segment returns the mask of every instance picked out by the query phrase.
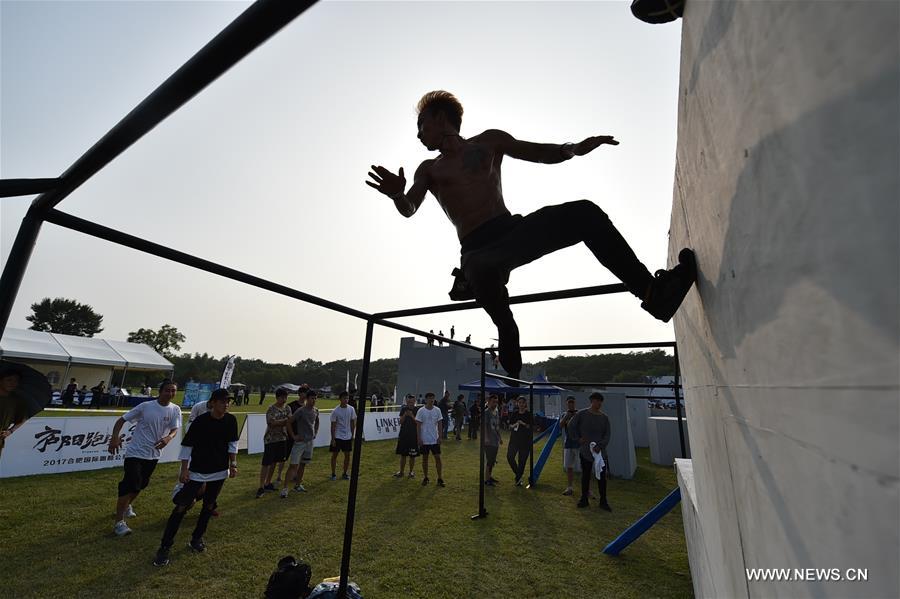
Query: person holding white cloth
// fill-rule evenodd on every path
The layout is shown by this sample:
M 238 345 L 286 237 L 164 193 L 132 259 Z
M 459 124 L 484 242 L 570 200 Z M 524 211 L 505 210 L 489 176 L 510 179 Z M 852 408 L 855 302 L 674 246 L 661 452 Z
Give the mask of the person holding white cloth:
M 600 507 L 607 511 L 612 511 L 607 500 L 607 484 L 608 460 L 606 449 L 610 439 L 610 424 L 608 416 L 602 411 L 603 395 L 597 392 L 590 394 L 591 406 L 578 412 L 572 420 L 568 429 L 573 432 L 580 445 L 580 458 L 582 474 L 581 487 L 581 497 L 578 503 L 579 508 L 589 507 L 588 501 L 590 481 L 594 476 L 595 456 L 598 452 L 603 463 L 601 467 L 601 475 L 597 477 Z

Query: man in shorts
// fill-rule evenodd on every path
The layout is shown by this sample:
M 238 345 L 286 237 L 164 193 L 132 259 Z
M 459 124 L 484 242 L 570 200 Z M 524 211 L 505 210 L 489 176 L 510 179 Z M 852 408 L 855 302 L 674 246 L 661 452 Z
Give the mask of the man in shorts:
M 485 427 L 486 427 L 484 439 L 485 467 L 485 485 L 490 486 L 496 485 L 499 481 L 493 478 L 492 471 L 497 459 L 499 447 L 503 443 L 500 432 L 500 417 L 498 407 L 498 398 L 496 394 L 490 394 L 484 416 L 486 418 Z
M 344 456 L 342 480 L 349 480 L 348 472 L 356 423 L 356 412 L 353 406 L 348 405 L 349 401 L 349 394 L 345 391 L 339 395 L 340 405 L 332 410 L 331 417 L 331 436 L 330 449 L 332 453 L 331 462 L 331 481 L 336 480 L 336 465 L 338 453 L 343 452 Z
M 239 435 L 237 421 L 233 415 L 228 413 L 229 398 L 227 389 L 215 389 L 207 402 L 208 411 L 197 417 L 182 440 L 180 481 L 185 485 L 171 498 L 175 506 L 169 518 L 153 564 L 161 567 L 169 563 L 169 554 L 176 534 L 187 511 L 193 506 L 202 490 L 203 505 L 189 544 L 190 548 L 197 552 L 205 552 L 206 546 L 203 537 L 216 506 L 216 501 L 227 477 L 234 478 L 237 473 L 237 446 Z
M 408 393 L 405 399 L 406 403 L 399 411 L 400 430 L 398 436 L 397 444 L 395 452 L 400 456 L 400 469 L 392 475 L 396 478 L 402 478 L 404 475 L 406 460 L 408 456 L 410 460 L 408 478 L 414 478 L 414 465 L 415 459 L 418 454 L 418 446 L 415 417 L 417 410 L 415 403 L 415 396 Z
M 576 401 L 572 395 L 567 398 L 567 410 L 563 416 L 560 423 L 560 427 L 564 434 L 563 464 L 567 477 L 567 486 L 562 495 L 570 496 L 573 495 L 573 481 L 575 472 L 581 473 L 581 467 L 579 455 L 580 444 L 577 438 L 577 434 L 568 428 L 577 412 L 575 407 Z
M 260 498 L 266 491 L 275 491 L 275 487 L 272 483 L 272 478 L 276 464 L 283 462 L 287 459 L 287 435 L 286 428 L 291 417 L 290 409 L 286 404 L 288 392 L 286 388 L 279 388 L 276 392 L 276 402 L 267 409 L 266 415 L 267 427 L 264 437 L 264 451 L 262 459 L 262 467 L 260 472 L 259 487 L 256 494 L 256 498 Z
M 126 517 L 132 518 L 136 515 L 132 507 L 133 501 L 148 484 L 159 459 L 163 448 L 176 436 L 182 420 L 180 406 L 171 402 L 177 390 L 176 384 L 168 379 L 163 381 L 159 388 L 159 397 L 154 401 L 147 401 L 138 405 L 118 419 L 114 426 L 108 448 L 110 454 L 116 454 L 121 447 L 124 435 L 121 435 L 121 429 L 126 422 L 135 423 L 131 439 L 126 448 L 124 456 L 124 476 L 119 484 L 114 531 L 117 536 L 124 536 L 132 532 L 125 522 Z
M 445 487 L 442 475 L 441 449 L 440 444 L 442 435 L 443 417 L 440 409 L 435 406 L 435 393 L 425 393 L 425 406 L 418 410 L 415 417 L 417 428 L 417 440 L 423 459 L 423 469 L 424 477 L 422 483 L 423 487 L 429 483 L 428 472 L 428 455 L 433 454 L 438 477 L 436 486 Z
M 280 494 L 281 498 L 287 498 L 289 481 L 293 480 L 296 473 L 296 483 L 293 490 L 300 492 L 307 492 L 302 483 L 306 465 L 311 462 L 314 442 L 319 428 L 319 411 L 315 406 L 317 395 L 315 390 L 307 388 L 305 392 L 305 404 L 293 412 L 288 430 L 293 442 L 290 454 L 290 466 L 284 479 L 282 489 Z

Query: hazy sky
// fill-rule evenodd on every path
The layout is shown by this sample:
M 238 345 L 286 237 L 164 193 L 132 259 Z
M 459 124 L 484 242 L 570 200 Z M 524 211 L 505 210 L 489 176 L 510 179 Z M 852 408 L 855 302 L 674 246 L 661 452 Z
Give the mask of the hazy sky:
M 651 271 L 665 265 L 674 171 L 680 34 L 680 22 L 656 27 L 636 21 L 625 2 L 324 2 L 313 7 L 138 142 L 59 205 L 60 210 L 368 312 L 445 303 L 459 249 L 454 230 L 431 195 L 412 219 L 403 219 L 385 197 L 363 184 L 370 164 L 405 168 L 408 177 L 430 153 L 416 140 L 415 103 L 429 89 L 450 89 L 464 104 L 463 137 L 496 127 L 528 141 L 560 143 L 598 134 L 614 135 L 622 143 L 556 166 L 504 160 L 504 194 L 511 211 L 525 214 L 545 205 L 588 197 L 605 209 Z M 3 2 L 0 8 L 0 175 L 4 178 L 57 176 L 248 5 L 240 2 Z M 42 230 L 8 325 L 25 328 L 31 302 L 62 295 L 91 305 L 104 316 L 103 338 L 124 339 L 130 330 L 170 323 L 188 336 L 183 350 L 254 357 L 291 363 L 307 357 L 322 360 L 362 357 L 364 322 L 46 224 Z M 525 345 L 673 340 L 672 328 L 648 316 L 631 295 L 619 295 L 514 307 Z M 617 282 L 581 244 L 515 270 L 508 285 L 512 295 Z M 476 344 L 489 344 L 496 330 L 481 310 L 405 319 L 410 326 L 472 335 Z M 3 264 L 31 197 L 2 199 L 0 230 Z M 376 328 L 374 357 L 396 357 L 402 333 Z

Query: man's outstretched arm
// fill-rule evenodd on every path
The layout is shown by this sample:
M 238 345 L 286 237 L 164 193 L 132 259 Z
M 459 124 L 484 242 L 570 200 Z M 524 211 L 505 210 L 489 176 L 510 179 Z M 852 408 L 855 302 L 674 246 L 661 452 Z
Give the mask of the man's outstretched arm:
M 595 136 L 587 138 L 578 143 L 550 144 L 535 143 L 515 139 L 512 135 L 500 130 L 487 130 L 480 137 L 489 143 L 493 143 L 500 152 L 513 158 L 534 162 L 548 164 L 556 164 L 567 160 L 575 156 L 584 156 L 603 144 L 614 145 L 620 144 L 611 136 Z
M 399 170 L 399 174 L 395 175 L 384 167 L 372 165 L 371 170 L 368 174 L 372 181 L 367 180 L 366 184 L 391 198 L 394 202 L 396 209 L 405 217 L 411 217 L 417 210 L 424 200 L 428 187 L 427 165 L 429 161 L 424 161 L 415 172 L 413 184 L 407 193 L 405 190 L 406 182 L 402 166 Z

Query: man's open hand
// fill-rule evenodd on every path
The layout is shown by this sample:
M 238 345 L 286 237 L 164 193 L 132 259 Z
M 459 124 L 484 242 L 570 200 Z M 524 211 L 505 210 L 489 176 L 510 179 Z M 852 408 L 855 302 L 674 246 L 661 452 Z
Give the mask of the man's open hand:
M 595 137 L 590 137 L 574 145 L 572 149 L 575 156 L 584 156 L 598 147 L 605 144 L 610 145 L 617 145 L 620 143 L 615 140 L 613 136 L 593 136 Z
M 368 174 L 372 181 L 367 180 L 366 184 L 384 194 L 391 197 L 401 194 L 405 191 L 406 181 L 402 166 L 399 170 L 399 175 L 394 174 L 384 167 L 372 165 L 371 170 Z

